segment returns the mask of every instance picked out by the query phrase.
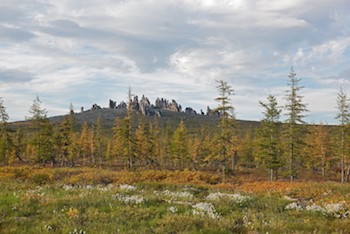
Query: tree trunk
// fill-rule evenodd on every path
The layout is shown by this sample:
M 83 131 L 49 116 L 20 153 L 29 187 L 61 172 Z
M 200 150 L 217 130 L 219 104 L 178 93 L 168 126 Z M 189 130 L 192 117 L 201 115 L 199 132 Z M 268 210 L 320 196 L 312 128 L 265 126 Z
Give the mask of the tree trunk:
M 350 166 L 348 163 L 346 173 L 345 182 L 348 182 L 349 181 L 350 171 Z
M 344 171 L 345 164 L 344 166 L 345 160 L 345 149 L 344 132 L 344 127 L 342 127 L 341 136 L 341 145 L 342 149 L 341 156 L 341 183 L 344 183 L 345 181 L 345 177 L 344 179 L 345 172 L 344 174 L 345 170 Z
M 270 176 L 269 180 L 270 182 L 273 181 L 274 174 L 274 170 L 272 169 L 270 169 Z
M 294 146 L 293 142 L 291 142 L 290 147 L 290 166 L 289 164 L 290 168 L 289 168 L 290 170 L 290 182 L 293 182 L 294 180 Z
M 326 165 L 325 161 L 325 157 L 327 156 L 323 155 L 322 160 L 322 169 L 321 167 L 322 172 L 322 176 L 324 179 L 325 175 L 325 165 L 326 167 L 325 163 Z

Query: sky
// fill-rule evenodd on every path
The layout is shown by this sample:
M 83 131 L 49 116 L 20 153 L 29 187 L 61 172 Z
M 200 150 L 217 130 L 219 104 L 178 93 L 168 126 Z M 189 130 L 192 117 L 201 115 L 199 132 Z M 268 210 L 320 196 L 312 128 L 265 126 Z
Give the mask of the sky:
M 285 105 L 285 93 L 288 88 L 288 75 L 292 66 L 301 80 L 299 84 L 304 87 L 300 92 L 309 110 L 305 119 L 310 123 L 335 123 L 337 93 L 341 86 L 346 93 L 350 92 L 350 1 L 344 0 L 157 0 L 0 0 L 0 93 L 11 121 L 23 120 L 30 115 L 28 111 L 37 94 L 50 116 L 67 114 L 71 103 L 78 112 L 82 106 L 88 110 L 94 103 L 107 108 L 109 99 L 126 102 L 129 86 L 133 94 L 140 96 L 145 95 L 153 103 L 158 96 L 170 100 L 174 99 L 183 106 L 206 111 L 207 105 L 214 109 L 217 105 L 214 99 L 218 96 L 215 82 L 220 79 L 229 83 L 235 91 L 231 99 L 237 119 L 254 120 L 262 119 L 262 110 L 258 101 L 265 101 L 269 94 L 276 95 L 280 106 Z

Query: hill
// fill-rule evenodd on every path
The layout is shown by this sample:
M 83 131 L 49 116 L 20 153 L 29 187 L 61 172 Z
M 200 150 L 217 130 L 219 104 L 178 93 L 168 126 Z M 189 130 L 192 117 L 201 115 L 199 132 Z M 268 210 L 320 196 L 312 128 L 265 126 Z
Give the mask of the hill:
M 143 96 L 139 101 L 138 96 L 134 96 L 133 100 L 129 101 L 133 111 L 136 124 L 142 119 L 149 121 L 156 121 L 161 128 L 175 129 L 181 120 L 183 121 L 190 132 L 193 133 L 202 129 L 206 129 L 214 132 L 218 124 L 220 114 L 217 111 L 211 110 L 208 106 L 206 115 L 203 111 L 199 114 L 190 107 L 186 107 L 184 111 L 181 106 L 175 100 L 169 101 L 162 98 L 157 98 L 154 104 L 151 104 L 147 97 Z M 103 108 L 96 104 L 93 104 L 91 108 L 85 111 L 82 107 L 80 112 L 75 112 L 74 117 L 77 129 L 79 129 L 83 123 L 87 123 L 89 125 L 93 125 L 100 118 L 102 126 L 106 133 L 112 133 L 112 130 L 115 125 L 115 119 L 126 117 L 127 105 L 124 101 L 117 105 L 115 101 L 111 100 L 110 99 L 108 108 Z M 260 123 L 256 121 L 242 120 L 237 120 L 237 127 L 239 131 L 254 129 L 260 125 Z M 31 125 L 30 121 L 17 121 L 9 124 L 10 128 L 14 131 L 18 128 L 26 127 Z M 55 125 L 60 123 L 69 114 L 57 116 L 49 117 L 50 122 Z
M 134 111 L 134 117 L 138 123 L 142 118 L 149 122 L 156 121 L 160 127 L 166 127 L 170 129 L 176 128 L 182 119 L 189 131 L 193 133 L 203 128 L 210 130 L 214 130 L 218 126 L 219 116 L 214 116 L 198 114 L 191 114 L 183 112 L 175 112 L 168 110 L 162 110 L 162 117 L 156 116 L 146 116 L 139 112 Z M 126 110 L 115 109 L 107 108 L 103 108 L 99 109 L 89 110 L 82 112 L 74 114 L 74 118 L 77 125 L 80 126 L 85 122 L 91 125 L 95 123 L 100 117 L 102 124 L 103 128 L 108 132 L 108 128 L 111 131 L 115 124 L 115 120 L 118 118 L 122 118 L 126 116 Z M 241 131 L 249 129 L 254 129 L 260 125 L 260 123 L 256 121 L 237 120 L 237 128 Z M 54 124 L 58 124 L 68 115 L 64 115 L 60 116 L 49 117 L 50 121 Z M 18 124 L 22 125 L 28 123 L 23 122 Z

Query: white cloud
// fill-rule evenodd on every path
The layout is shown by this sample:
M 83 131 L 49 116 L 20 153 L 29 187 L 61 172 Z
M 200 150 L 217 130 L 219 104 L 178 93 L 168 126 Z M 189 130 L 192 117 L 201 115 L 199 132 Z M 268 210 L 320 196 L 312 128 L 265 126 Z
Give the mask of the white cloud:
M 38 93 L 47 103 L 49 114 L 54 115 L 67 108 L 71 102 L 88 107 L 94 102 L 107 103 L 109 98 L 124 99 L 129 85 L 140 95 L 144 93 L 152 99 L 163 95 L 169 99 L 174 98 L 184 105 L 205 109 L 207 104 L 215 105 L 214 99 L 216 95 L 215 80 L 223 79 L 232 84 L 236 91 L 236 109 L 238 117 L 259 119 L 260 112 L 257 101 L 272 90 L 275 94 L 282 93 L 287 81 L 287 77 L 290 66 L 294 65 L 299 76 L 312 91 L 305 93 L 312 109 L 319 116 L 329 118 L 330 103 L 339 86 L 349 87 L 350 32 L 348 12 L 350 8 L 350 4 L 344 0 L 279 1 L 275 0 L 168 0 L 164 1 L 148 0 L 76 0 L 48 1 L 4 0 L 0 2 L 0 35 L 2 39 L 0 43 L 0 86 L 1 94 L 6 101 L 11 119 L 15 120 L 22 119 L 27 108 L 19 107 L 18 100 L 32 100 Z M 324 107 L 317 105 L 317 99 L 326 99 Z

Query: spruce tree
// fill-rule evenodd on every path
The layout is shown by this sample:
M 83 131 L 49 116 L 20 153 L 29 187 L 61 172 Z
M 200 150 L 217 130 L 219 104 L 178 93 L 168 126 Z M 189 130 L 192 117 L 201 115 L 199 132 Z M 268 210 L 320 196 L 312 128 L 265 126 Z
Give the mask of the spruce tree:
M 288 76 L 289 80 L 288 81 L 289 90 L 287 90 L 285 98 L 286 102 L 285 109 L 287 111 L 286 115 L 287 117 L 286 122 L 287 128 L 286 132 L 288 152 L 288 173 L 291 181 L 293 181 L 297 174 L 297 170 L 298 156 L 300 160 L 301 155 L 300 154 L 303 143 L 303 139 L 305 127 L 301 126 L 307 122 L 303 120 L 305 116 L 304 113 L 308 111 L 307 106 L 303 101 L 303 97 L 299 93 L 304 87 L 299 85 L 300 79 L 297 78 L 295 73 L 293 67 L 292 67 Z
M 230 96 L 234 95 L 234 91 L 230 85 L 225 81 L 221 80 L 216 82 L 218 83 L 217 88 L 219 96 L 215 100 L 219 103 L 217 108 L 215 110 L 220 113 L 220 119 L 219 126 L 220 133 L 218 141 L 219 153 L 219 159 L 221 163 L 222 171 L 226 176 L 228 169 L 228 165 L 230 156 L 232 161 L 234 162 L 234 157 L 236 153 L 235 147 L 233 147 L 234 143 L 231 139 L 234 139 L 234 132 L 235 118 L 233 113 L 234 109 L 230 102 L 231 102 Z M 232 173 L 234 169 L 234 163 L 232 163 L 231 166 Z
M 282 162 L 281 155 L 280 138 L 281 124 L 279 120 L 280 116 L 282 110 L 278 106 L 278 104 L 275 96 L 269 95 L 267 98 L 267 103 L 260 101 L 259 103 L 264 109 L 263 114 L 264 116 L 260 123 L 261 123 L 261 127 L 257 130 L 257 142 L 258 150 L 257 154 L 260 162 L 264 167 L 270 170 L 270 181 L 277 179 L 277 171 L 281 166 Z

